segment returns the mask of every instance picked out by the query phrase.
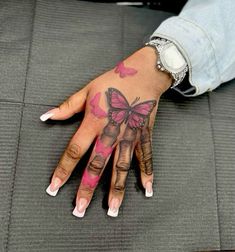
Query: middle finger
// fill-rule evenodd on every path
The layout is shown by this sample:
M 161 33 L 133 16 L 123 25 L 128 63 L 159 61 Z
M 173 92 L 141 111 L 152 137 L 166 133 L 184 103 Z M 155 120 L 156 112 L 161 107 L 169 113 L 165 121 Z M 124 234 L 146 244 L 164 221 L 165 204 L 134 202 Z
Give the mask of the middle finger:
M 109 209 L 107 214 L 112 217 L 117 217 L 118 215 L 119 208 L 121 204 L 124 197 L 126 181 L 132 158 L 135 144 L 137 136 L 137 130 L 129 127 L 127 126 L 124 133 L 122 140 L 119 143 L 116 150 L 114 160 L 113 170 L 109 200 Z
M 78 217 L 83 217 L 93 195 L 95 189 L 106 165 L 116 144 L 117 138 L 120 132 L 120 125 L 109 122 L 105 127 L 102 134 L 98 137 L 87 166 L 84 171 L 80 186 L 79 187 L 76 199 L 76 206 L 74 209 L 73 214 Z

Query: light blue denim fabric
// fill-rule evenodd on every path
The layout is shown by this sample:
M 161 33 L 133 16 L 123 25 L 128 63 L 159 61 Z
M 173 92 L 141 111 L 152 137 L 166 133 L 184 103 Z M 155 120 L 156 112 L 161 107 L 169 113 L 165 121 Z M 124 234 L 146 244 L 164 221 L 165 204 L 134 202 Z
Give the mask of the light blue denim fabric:
M 190 95 L 182 94 L 186 96 L 197 96 L 207 91 L 211 91 L 217 87 L 222 83 L 230 80 L 235 77 L 235 0 L 189 0 L 184 7 L 179 15 L 166 19 L 154 32 L 150 37 L 151 38 L 157 36 L 165 38 L 173 41 L 184 56 L 189 66 L 189 83 L 196 88 L 195 93 Z M 180 92 L 180 84 L 176 90 Z

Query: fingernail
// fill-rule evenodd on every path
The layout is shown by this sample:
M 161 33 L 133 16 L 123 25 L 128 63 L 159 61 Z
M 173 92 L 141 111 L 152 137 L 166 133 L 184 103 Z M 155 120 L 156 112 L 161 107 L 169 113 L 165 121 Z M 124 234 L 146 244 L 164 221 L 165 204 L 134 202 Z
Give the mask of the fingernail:
M 54 113 L 52 113 L 49 111 L 40 116 L 40 120 L 44 122 L 46 121 L 54 115 Z
M 85 209 L 83 212 L 79 212 L 77 209 L 77 207 L 75 207 L 72 213 L 74 216 L 81 218 L 83 218 L 85 214 Z
M 47 193 L 52 196 L 56 196 L 62 183 L 62 181 L 58 178 L 54 178 L 53 180 L 46 190 Z
M 118 216 L 119 208 L 119 200 L 115 198 L 113 198 L 110 203 L 110 204 L 107 214 L 108 215 L 112 217 L 116 217 Z
M 74 209 L 73 211 L 73 215 L 80 218 L 84 217 L 87 206 L 87 199 L 83 198 L 80 198 L 77 205 Z
M 145 188 L 145 196 L 148 197 L 152 197 L 153 195 L 152 182 L 150 182 L 150 181 L 146 183 Z

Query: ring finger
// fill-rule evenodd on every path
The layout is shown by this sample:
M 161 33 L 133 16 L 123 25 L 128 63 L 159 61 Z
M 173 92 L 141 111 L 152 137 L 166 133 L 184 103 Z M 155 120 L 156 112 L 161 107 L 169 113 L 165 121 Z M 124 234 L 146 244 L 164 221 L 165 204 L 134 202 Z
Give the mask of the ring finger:
M 117 217 L 118 215 L 119 209 L 124 197 L 126 182 L 127 177 L 129 170 L 132 158 L 137 134 L 137 130 L 132 129 L 127 126 L 125 130 L 123 138 L 119 143 L 116 149 L 113 168 L 112 178 L 108 205 L 109 203 L 109 209 L 107 214 L 112 217 Z

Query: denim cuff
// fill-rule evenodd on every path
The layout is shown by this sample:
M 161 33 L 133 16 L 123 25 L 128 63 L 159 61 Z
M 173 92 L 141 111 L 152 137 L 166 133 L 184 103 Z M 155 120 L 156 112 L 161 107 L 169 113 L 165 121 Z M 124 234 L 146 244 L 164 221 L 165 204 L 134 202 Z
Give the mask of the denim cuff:
M 185 96 L 196 96 L 206 92 L 207 91 L 211 91 L 221 84 L 220 77 L 218 72 L 216 63 L 215 54 L 212 44 L 208 36 L 204 30 L 195 23 L 184 18 L 179 16 L 175 16 L 167 19 L 158 27 L 150 37 L 150 39 L 154 37 L 161 37 L 170 40 L 175 44 L 186 60 L 188 65 L 189 71 L 189 80 L 190 84 L 188 90 L 181 91 L 180 84 L 174 89 L 180 93 Z M 194 89 L 196 91 L 191 91 Z

